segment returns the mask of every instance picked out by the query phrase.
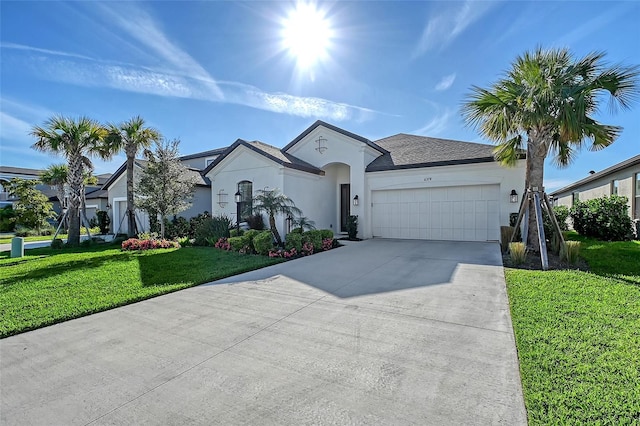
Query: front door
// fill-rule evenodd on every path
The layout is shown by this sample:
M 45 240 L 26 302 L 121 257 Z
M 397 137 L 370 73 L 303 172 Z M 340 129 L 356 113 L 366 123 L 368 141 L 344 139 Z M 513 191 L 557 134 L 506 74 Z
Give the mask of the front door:
M 350 214 L 350 184 L 341 184 L 340 187 L 340 232 L 347 232 L 347 220 Z

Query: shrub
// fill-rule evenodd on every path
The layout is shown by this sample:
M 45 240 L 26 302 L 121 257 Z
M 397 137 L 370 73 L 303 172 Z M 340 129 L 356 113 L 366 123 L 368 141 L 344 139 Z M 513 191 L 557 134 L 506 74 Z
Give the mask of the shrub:
M 561 231 L 568 231 L 568 225 L 567 221 L 570 212 L 568 207 L 561 205 L 552 207 L 553 211 Z M 548 213 L 547 213 L 546 209 L 542 209 L 543 217 L 543 225 L 546 238 L 550 240 L 554 234 L 554 229 L 550 218 Z
M 196 245 L 207 245 L 207 239 L 212 239 L 216 241 L 220 238 L 227 238 L 230 236 L 229 227 L 232 221 L 227 217 L 223 215 L 214 217 L 205 218 L 200 221 L 196 229 L 194 237 Z
M 290 233 L 291 235 L 291 233 L 296 234 L 302 234 L 304 232 L 302 228 L 295 228 L 291 230 Z
M 255 236 L 253 240 L 254 247 L 256 252 L 261 255 L 269 255 L 269 250 L 273 248 L 273 236 L 270 230 L 266 230 Z
M 216 243 L 215 241 L 214 247 L 220 249 L 224 250 L 229 251 L 231 250 L 231 246 L 227 238 L 220 238 Z
M 178 238 L 178 242 L 181 247 L 187 247 L 192 245 L 192 243 L 191 239 L 187 236 L 180 238 Z
M 247 217 L 246 221 L 250 229 L 255 230 L 264 230 L 265 226 L 262 214 L 255 214 Z
M 107 234 L 109 230 L 110 220 L 109 216 L 107 211 L 97 210 L 96 214 L 98 225 L 100 229 L 100 234 Z
M 272 258 L 284 258 L 289 259 L 294 257 L 298 254 L 296 249 L 294 248 L 293 248 L 289 250 L 277 249 L 270 249 L 268 255 Z
M 250 248 L 249 243 L 249 239 L 247 236 L 243 235 L 242 237 L 232 237 L 228 239 L 229 243 L 231 246 L 231 250 L 239 252 L 241 251 L 246 254 L 248 248 L 249 250 Z
M 261 233 L 261 231 L 254 229 L 250 229 L 243 234 L 249 241 L 249 246 L 252 252 L 255 252 L 255 247 L 253 243 L 254 238 Z
M 347 227 L 348 238 L 351 240 L 355 240 L 357 236 L 358 222 L 358 216 L 356 215 L 351 215 L 347 218 L 346 229 Z
M 63 240 L 57 238 L 52 241 L 51 246 L 52 249 L 62 249 L 64 246 Z
M 175 238 L 189 235 L 190 228 L 189 221 L 185 218 L 181 216 L 175 217 L 171 221 L 165 220 L 165 237 L 171 239 Z
M 328 229 L 323 229 L 319 231 L 321 236 L 322 240 L 327 239 L 332 239 L 334 238 L 334 234 L 332 230 Z
M 511 259 L 514 264 L 517 265 L 524 263 L 526 256 L 527 250 L 525 244 L 521 242 L 513 242 L 509 244 L 509 250 Z
M 322 247 L 322 232 L 318 230 L 309 230 L 311 231 L 307 231 L 302 234 L 302 240 L 303 244 L 309 242 L 307 243 L 311 243 L 314 248 L 318 248 Z
M 244 235 L 244 231 L 245 232 L 241 227 L 238 231 L 237 227 L 229 230 L 229 236 L 232 237 L 236 237 Z
M 144 250 L 166 248 L 178 248 L 179 246 L 178 242 L 166 240 L 154 239 L 143 239 L 131 238 L 124 241 L 121 246 L 123 251 Z
M 16 213 L 11 205 L 7 205 L 7 206 L 0 208 L 0 232 L 10 232 L 14 231 L 15 227 L 15 221 Z
M 195 238 L 196 231 L 202 222 L 212 217 L 210 213 L 208 211 L 204 211 L 206 212 L 201 213 L 196 216 L 190 218 L 189 221 L 189 237 L 191 238 Z
M 304 242 L 301 251 L 302 255 L 312 255 L 314 252 L 314 245 L 310 242 Z
M 15 229 L 15 236 L 20 237 L 38 236 L 42 236 L 53 235 L 56 229 L 49 225 L 40 229 L 41 230 L 29 228 L 19 225 Z
M 580 249 L 580 241 L 566 241 L 562 246 L 560 250 L 560 258 L 566 261 L 571 264 L 575 264 L 578 260 Z
M 298 233 L 290 232 L 286 237 L 285 245 L 285 249 L 288 250 L 294 249 L 298 252 L 301 252 L 302 248 L 302 234 Z
M 332 249 L 334 245 L 334 241 L 333 238 L 326 238 L 322 240 L 322 250 L 325 251 Z
M 573 223 L 573 227 L 579 234 L 597 239 L 613 241 L 627 240 L 632 237 L 632 223 L 627 211 L 627 197 L 612 196 L 593 199 L 582 202 L 579 201 L 571 208 L 570 213 Z

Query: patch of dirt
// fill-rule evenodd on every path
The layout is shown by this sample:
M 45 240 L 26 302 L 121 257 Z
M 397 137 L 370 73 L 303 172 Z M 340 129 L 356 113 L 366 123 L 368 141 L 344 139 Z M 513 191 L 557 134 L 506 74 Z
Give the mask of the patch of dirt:
M 538 270 L 542 270 L 542 263 L 539 252 L 528 252 L 524 263 L 516 265 L 512 262 L 509 254 L 502 254 L 504 268 L 507 267 L 515 269 Z M 575 270 L 588 271 L 589 269 L 587 264 L 581 257 L 574 265 L 561 260 L 559 256 L 548 251 L 548 258 L 549 270 Z

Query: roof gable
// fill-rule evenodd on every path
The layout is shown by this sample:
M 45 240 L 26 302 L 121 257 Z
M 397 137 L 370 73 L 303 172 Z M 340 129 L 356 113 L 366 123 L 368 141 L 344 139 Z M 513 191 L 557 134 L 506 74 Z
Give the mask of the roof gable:
M 318 120 L 310 126 L 292 141 L 283 148 L 282 151 L 286 152 L 296 145 L 297 143 L 301 141 L 307 136 L 314 130 L 318 127 L 321 126 L 341 134 L 347 137 L 358 141 L 365 144 L 374 149 L 382 154 L 388 153 L 385 149 L 379 146 L 368 139 L 356 134 L 347 131 L 338 127 L 325 122 L 320 120 Z
M 206 168 L 202 172 L 203 176 L 207 174 L 218 165 L 240 146 L 244 147 L 284 167 L 320 175 L 325 173 L 316 167 L 290 154 L 286 153 L 278 148 L 268 144 L 258 141 L 247 142 L 239 138 L 219 156 Z

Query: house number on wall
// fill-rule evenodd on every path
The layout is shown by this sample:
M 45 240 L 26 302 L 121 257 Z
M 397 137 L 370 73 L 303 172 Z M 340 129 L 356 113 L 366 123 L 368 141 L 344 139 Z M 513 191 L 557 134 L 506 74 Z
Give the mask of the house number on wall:
M 426 181 L 430 181 L 433 179 L 430 177 L 425 177 L 424 179 L 425 183 Z

